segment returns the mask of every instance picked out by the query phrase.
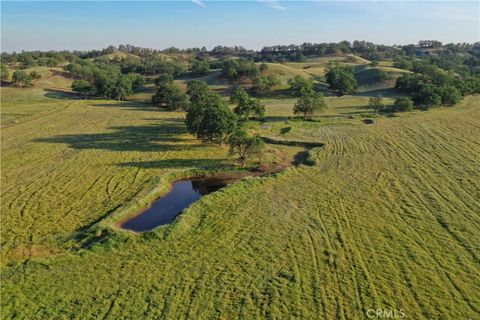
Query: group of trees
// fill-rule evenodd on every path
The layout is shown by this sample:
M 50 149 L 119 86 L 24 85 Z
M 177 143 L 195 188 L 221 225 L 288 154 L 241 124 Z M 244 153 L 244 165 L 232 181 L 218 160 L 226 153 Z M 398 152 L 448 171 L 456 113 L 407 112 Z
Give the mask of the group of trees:
M 41 78 L 41 76 L 38 72 L 34 71 L 28 73 L 22 70 L 17 70 L 13 72 L 12 77 L 12 81 L 16 86 L 21 87 L 28 87 L 33 85 L 33 80 L 36 80 Z M 7 79 L 9 75 L 8 70 L 2 66 L 2 80 L 7 80 Z
M 243 89 L 238 89 L 232 94 L 231 101 L 238 104 L 233 112 L 222 97 L 217 94 L 209 92 L 207 83 L 200 81 L 190 81 L 187 86 L 187 93 L 189 100 L 185 122 L 189 132 L 204 142 L 213 142 L 223 144 L 225 141 L 229 146 L 229 154 L 238 156 L 238 160 L 242 168 L 251 156 L 260 152 L 264 145 L 263 141 L 260 137 L 248 135 L 243 125 L 239 120 L 244 119 L 248 119 L 251 113 L 262 115 L 264 114 L 264 107 L 259 104 L 257 100 L 252 100 Z
M 223 62 L 222 69 L 222 74 L 230 80 L 237 80 L 243 77 L 248 78 L 252 80 L 260 76 L 261 72 L 259 67 L 252 61 L 243 59 L 228 59 Z
M 13 83 L 14 84 L 19 87 L 28 87 L 33 85 L 33 80 L 36 80 L 41 78 L 41 76 L 38 72 L 34 70 L 29 73 L 23 70 L 15 70 L 12 75 L 12 79 L 11 79 Z M 1 81 L 5 81 L 9 80 L 10 73 L 7 68 L 6 64 L 1 64 Z
M 3 63 L 18 64 L 20 68 L 24 69 L 39 66 L 55 67 L 67 62 L 71 62 L 80 58 L 73 53 L 68 51 L 50 51 L 46 52 L 34 51 L 26 52 L 28 51 L 24 51 L 20 53 L 13 53 L 9 54 L 4 52 L 1 56 Z
M 185 64 L 179 62 L 166 60 L 166 59 L 161 57 L 155 56 L 149 56 L 144 58 L 140 58 L 133 56 L 127 56 L 120 59 L 114 59 L 111 61 L 105 61 L 105 59 L 109 60 L 108 58 L 104 57 L 97 58 L 96 60 L 103 60 L 103 62 L 110 62 L 115 64 L 119 66 L 122 73 L 137 73 L 143 75 L 149 76 L 161 74 L 166 73 L 170 74 L 174 76 L 178 76 L 186 71 L 187 69 Z
M 326 80 L 330 87 L 332 89 L 337 91 L 338 95 L 342 95 L 351 94 L 355 92 L 358 86 L 353 67 L 344 65 L 340 65 L 337 61 L 336 63 L 327 65 Z
M 422 74 L 416 73 L 406 74 L 397 79 L 395 87 L 402 92 L 408 94 L 416 105 L 426 108 L 444 105 L 453 105 L 460 101 L 462 97 L 462 95 L 467 94 L 480 92 L 479 82 L 473 83 L 467 81 L 465 82 L 452 76 L 446 74 L 440 71 L 439 73 L 429 74 Z
M 159 60 L 160 54 L 197 56 L 207 54 L 221 59 L 234 56 L 245 58 L 255 61 L 283 62 L 288 61 L 303 61 L 306 56 L 341 55 L 355 54 L 370 60 L 390 59 L 400 57 L 431 58 L 435 59 L 439 56 L 456 56 L 461 60 L 460 64 L 465 63 L 469 64 L 473 63 L 475 68 L 479 67 L 478 51 L 480 50 L 480 43 L 468 44 L 469 43 L 446 44 L 433 40 L 421 40 L 416 44 L 412 44 L 399 46 L 395 45 L 391 46 L 376 44 L 369 42 L 356 40 L 352 42 L 346 41 L 335 43 L 310 43 L 268 46 L 263 48 L 259 51 L 249 50 L 239 46 L 216 46 L 209 51 L 205 47 L 197 48 L 180 49 L 172 47 L 161 50 L 139 47 L 127 44 L 116 47 L 112 45 L 102 50 L 45 52 L 36 51 L 16 53 L 2 53 L 2 61 L 6 63 L 19 63 L 27 68 L 35 65 L 57 66 L 65 62 L 72 62 L 78 59 L 96 58 L 119 51 L 134 55 L 147 62 L 144 69 L 129 71 L 144 74 L 151 74 L 156 67 L 152 60 Z M 439 59 L 451 65 L 447 59 Z
M 20 87 L 25 87 L 32 86 L 32 83 L 33 77 L 25 71 L 17 70 L 13 72 L 12 79 L 13 83 Z
M 255 62 L 244 59 L 228 59 L 222 62 L 222 73 L 228 80 L 241 80 L 252 83 L 252 92 L 258 96 L 269 96 L 273 91 L 274 87 L 280 84 L 280 82 L 275 76 L 271 75 L 265 76 L 264 73 L 268 70 L 268 66 L 265 62 L 258 66 Z
M 133 93 L 133 89 L 141 84 L 144 79 L 139 74 L 133 73 L 123 74 L 117 65 L 96 61 L 92 62 L 87 60 L 81 60 L 76 63 L 70 64 L 64 69 L 77 79 L 72 84 L 72 90 L 86 94 L 89 94 L 109 99 L 124 100 Z
M 414 106 L 413 101 L 408 97 L 401 97 L 397 98 L 392 106 L 387 106 L 384 104 L 382 95 L 377 95 L 369 98 L 369 106 L 373 111 L 375 115 L 379 112 L 393 112 L 391 113 L 400 112 L 404 112 L 411 111 Z

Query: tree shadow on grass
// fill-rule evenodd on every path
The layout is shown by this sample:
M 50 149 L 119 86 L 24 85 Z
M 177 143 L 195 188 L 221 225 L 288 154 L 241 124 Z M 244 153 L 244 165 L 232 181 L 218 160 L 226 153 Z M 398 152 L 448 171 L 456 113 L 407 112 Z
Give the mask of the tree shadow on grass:
M 165 159 L 153 161 L 126 162 L 117 164 L 120 167 L 126 167 L 149 168 L 201 168 L 205 169 L 212 168 L 218 168 L 222 166 L 228 166 L 228 157 L 223 159 Z
M 377 89 L 366 91 L 358 92 L 352 95 L 354 96 L 369 97 L 381 95 L 384 97 L 389 98 L 394 98 L 400 96 L 401 96 L 396 90 L 392 88 L 387 88 L 389 89 Z
M 115 151 L 144 151 L 142 152 L 157 151 L 182 150 L 201 147 L 203 145 L 194 143 L 194 138 L 184 138 L 178 136 L 187 133 L 185 126 L 182 122 L 166 122 L 162 124 L 138 126 L 126 126 L 110 127 L 112 132 L 87 134 L 76 134 L 62 135 L 44 138 L 35 139 L 34 142 L 49 143 L 57 143 L 68 144 L 70 148 L 79 149 L 95 149 Z
M 320 142 L 300 141 L 292 140 L 278 139 L 262 136 L 261 138 L 267 143 L 272 144 L 289 146 L 293 146 L 302 147 L 306 149 L 324 147 L 325 144 Z
M 111 103 L 98 103 L 90 105 L 93 107 L 116 108 L 122 108 L 137 111 L 146 111 L 165 112 L 169 112 L 167 110 L 155 107 L 150 104 L 146 103 L 139 102 L 125 101 L 113 101 L 113 99 Z
M 294 116 L 266 116 L 265 119 L 265 123 L 270 122 L 283 122 L 287 123 L 295 119 Z
M 82 98 L 79 94 L 69 91 L 62 90 L 56 89 L 50 89 L 48 88 L 43 90 L 47 92 L 43 95 L 48 98 L 64 100 L 77 100 Z
M 343 115 L 351 116 L 358 115 L 364 115 L 372 113 L 372 110 L 370 109 L 364 109 L 360 111 L 341 112 L 338 114 Z

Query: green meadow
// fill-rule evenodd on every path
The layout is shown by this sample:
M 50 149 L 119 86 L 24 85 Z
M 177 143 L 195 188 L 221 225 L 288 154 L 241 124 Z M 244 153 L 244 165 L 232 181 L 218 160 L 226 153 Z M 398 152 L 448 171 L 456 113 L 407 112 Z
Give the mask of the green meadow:
M 371 68 L 368 61 L 358 57 L 354 64 L 360 84 L 359 93 L 339 97 L 326 93 L 325 100 L 329 108 L 309 121 L 298 120 L 291 111 L 297 99 L 281 95 L 262 99 L 267 111 L 265 123 L 250 121 L 249 131 L 271 139 L 325 144 L 309 151 L 310 165 L 293 165 L 272 176 L 248 178 L 203 197 L 183 212 L 173 223 L 140 235 L 119 229 L 115 216 L 127 204 L 139 210 L 149 204 L 141 198 L 155 190 L 165 192 L 173 180 L 197 172 L 230 170 L 236 161 L 227 155 L 227 146 L 201 143 L 188 133 L 184 123 L 185 113 L 154 108 L 148 103 L 155 87 L 148 83 L 126 101 L 80 99 L 70 92 L 71 79 L 65 78 L 59 68 L 38 68 L 43 76 L 30 88 L 1 87 L 1 140 L 2 162 L 1 189 L 1 272 L 2 282 L 1 317 L 5 319 L 286 319 L 365 319 L 368 309 L 402 309 L 407 319 L 476 319 L 480 313 L 480 96 L 467 96 L 456 106 L 373 117 L 368 98 L 382 92 L 386 104 L 392 104 L 397 95 L 391 86 L 404 71 L 385 64 Z M 344 59 L 313 58 L 302 63 L 268 64 L 268 72 L 281 80 L 280 90 L 296 75 L 312 77 L 321 88 L 327 61 Z M 267 143 L 266 158 L 273 163 L 292 161 L 305 148 Z M 215 93 L 227 94 L 232 88 L 215 70 L 203 78 Z M 372 82 L 379 69 L 388 75 L 382 86 Z M 175 82 L 183 88 L 188 78 L 180 78 Z M 364 124 L 364 118 L 374 118 L 374 124 Z

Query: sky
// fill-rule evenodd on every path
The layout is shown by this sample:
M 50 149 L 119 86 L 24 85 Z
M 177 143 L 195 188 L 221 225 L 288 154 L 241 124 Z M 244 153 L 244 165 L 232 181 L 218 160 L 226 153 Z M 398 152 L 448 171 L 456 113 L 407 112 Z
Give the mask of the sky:
M 304 42 L 331 42 L 364 40 L 380 44 L 405 44 L 416 43 L 420 40 L 437 40 L 447 43 L 467 42 L 471 43 L 480 41 L 480 1 L 284 1 L 269 0 L 249 1 L 210 1 L 206 0 L 178 1 L 80 1 L 32 1 L 5 1 L 1 0 L 1 52 L 29 50 L 85 50 L 105 48 L 110 45 L 129 44 L 149 48 L 162 49 L 173 46 L 183 48 L 222 45 L 230 46 L 239 45 L 249 49 L 259 49 L 264 46 L 279 44 L 300 44 Z

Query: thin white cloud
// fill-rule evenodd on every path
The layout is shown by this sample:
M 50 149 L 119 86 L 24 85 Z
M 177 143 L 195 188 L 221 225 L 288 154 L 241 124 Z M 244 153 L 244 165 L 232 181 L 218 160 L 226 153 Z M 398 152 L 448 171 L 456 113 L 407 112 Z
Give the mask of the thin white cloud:
M 281 11 L 286 11 L 286 8 L 279 3 L 279 1 L 275 0 L 257 0 L 261 3 L 273 9 Z
M 326 5 L 334 5 L 343 8 L 357 9 L 369 14 L 387 19 L 398 18 L 422 19 L 418 21 L 426 21 L 434 19 L 448 21 L 480 21 L 478 13 L 480 9 L 479 1 L 461 1 L 457 2 L 449 0 L 438 0 L 435 2 L 432 0 L 417 1 L 411 0 L 400 1 L 388 0 L 377 1 L 373 0 L 369 1 L 359 1 L 339 0 L 332 2 L 321 0 L 315 0 L 314 3 L 321 6 Z M 428 15 L 424 14 L 428 11 Z
M 191 0 L 191 2 L 197 5 L 202 7 L 206 7 L 206 5 L 203 0 Z

